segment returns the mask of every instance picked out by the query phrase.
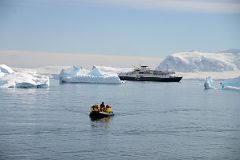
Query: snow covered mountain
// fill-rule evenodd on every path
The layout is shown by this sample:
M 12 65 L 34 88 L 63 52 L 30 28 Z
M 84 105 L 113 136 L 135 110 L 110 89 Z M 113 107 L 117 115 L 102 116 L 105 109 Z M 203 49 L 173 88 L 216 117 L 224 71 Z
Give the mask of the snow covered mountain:
M 196 51 L 186 52 L 181 52 L 170 55 L 165 58 L 159 65 L 156 69 L 163 70 L 169 69 L 169 68 L 179 72 L 193 72 L 197 71 L 208 72 L 214 72 L 229 71 L 240 70 L 240 50 L 234 50 L 235 51 L 231 53 L 229 52 L 233 50 L 228 50 L 223 53 L 222 52 L 216 53 L 209 53 Z

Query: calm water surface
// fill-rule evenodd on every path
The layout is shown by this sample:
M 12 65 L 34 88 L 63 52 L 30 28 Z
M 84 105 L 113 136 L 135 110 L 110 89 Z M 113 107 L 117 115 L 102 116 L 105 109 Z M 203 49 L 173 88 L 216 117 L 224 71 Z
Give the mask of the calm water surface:
M 186 80 L 179 83 L 129 82 L 125 84 L 119 85 L 79 84 L 69 84 L 59 85 L 57 81 L 52 81 L 50 89 L 0 89 L 0 160 L 27 160 L 54 159 L 58 160 L 65 159 L 111 159 L 121 160 L 126 159 L 201 159 L 240 159 L 240 92 L 233 91 L 211 90 L 203 90 L 203 82 L 199 81 L 194 81 Z M 102 102 L 102 100 L 111 105 L 116 116 L 110 119 L 103 119 L 99 121 L 91 121 L 88 116 L 89 112 L 89 107 L 93 104 Z

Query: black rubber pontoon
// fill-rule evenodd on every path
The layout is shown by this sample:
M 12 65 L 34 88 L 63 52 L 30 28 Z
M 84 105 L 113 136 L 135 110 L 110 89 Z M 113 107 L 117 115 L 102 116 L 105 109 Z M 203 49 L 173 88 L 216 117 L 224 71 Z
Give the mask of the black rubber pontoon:
M 94 119 L 98 119 L 106 117 L 110 117 L 114 116 L 114 114 L 112 111 L 111 113 L 103 112 L 93 111 L 89 114 L 90 118 Z

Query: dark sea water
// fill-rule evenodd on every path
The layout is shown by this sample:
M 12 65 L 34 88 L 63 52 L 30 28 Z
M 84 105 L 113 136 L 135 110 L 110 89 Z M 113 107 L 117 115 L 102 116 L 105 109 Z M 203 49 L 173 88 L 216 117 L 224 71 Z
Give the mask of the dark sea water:
M 121 85 L 87 84 L 69 84 L 59 85 L 57 81 L 51 81 L 51 87 L 48 89 L 0 89 L 0 160 L 29 160 L 52 159 L 60 160 L 99 159 L 97 160 L 107 159 L 122 160 L 126 159 L 139 160 L 151 159 L 155 160 L 170 159 L 226 159 L 235 160 L 240 159 L 240 92 L 234 91 L 212 90 L 203 90 L 203 81 L 196 81 L 184 80 L 180 83 L 130 82 Z M 88 115 L 90 106 L 101 101 L 111 105 L 115 114 L 114 118 L 95 121 L 91 121 Z

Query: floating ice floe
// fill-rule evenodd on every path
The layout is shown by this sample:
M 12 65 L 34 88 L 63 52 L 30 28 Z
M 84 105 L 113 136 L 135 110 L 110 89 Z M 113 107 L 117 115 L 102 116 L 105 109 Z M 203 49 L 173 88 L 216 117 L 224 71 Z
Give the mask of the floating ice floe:
M 226 80 L 221 82 L 220 84 L 222 88 L 222 89 L 227 90 L 239 90 L 240 92 L 240 77 L 237 77 L 237 78 Z
M 211 77 L 209 77 L 211 76 L 207 77 L 204 83 L 204 88 L 207 89 L 214 89 L 213 85 L 213 81 Z
M 108 73 L 101 71 L 98 67 L 94 66 L 93 67 L 91 71 L 87 73 L 84 73 L 83 69 L 73 66 L 72 68 L 68 69 L 62 70 L 59 76 L 60 82 L 63 83 L 97 83 L 114 84 L 118 84 L 122 83 L 122 82 L 116 73 Z
M 42 88 L 49 87 L 49 77 L 45 76 L 46 75 L 41 75 L 34 73 L 20 72 L 16 72 L 6 65 L 2 64 L 1 66 L 0 64 L 0 88 Z

